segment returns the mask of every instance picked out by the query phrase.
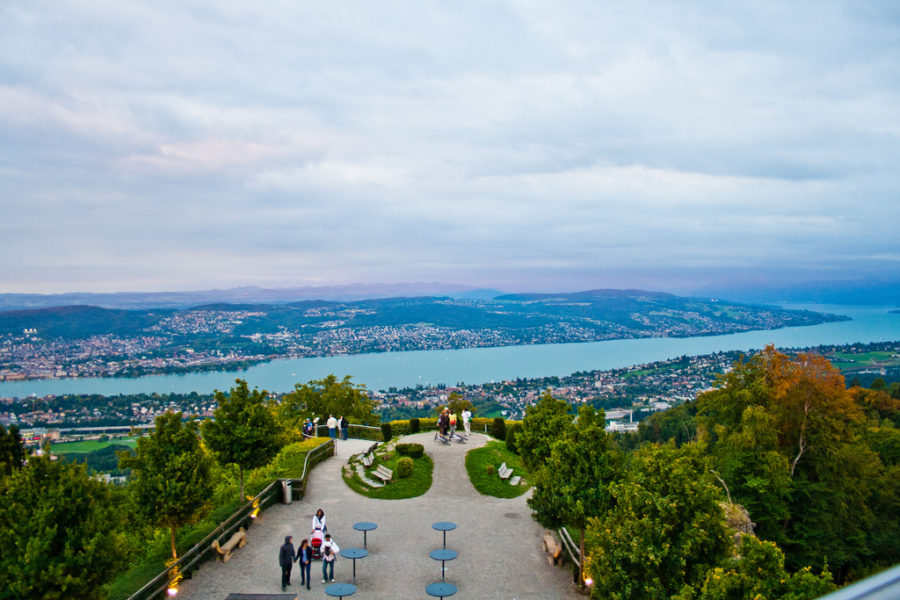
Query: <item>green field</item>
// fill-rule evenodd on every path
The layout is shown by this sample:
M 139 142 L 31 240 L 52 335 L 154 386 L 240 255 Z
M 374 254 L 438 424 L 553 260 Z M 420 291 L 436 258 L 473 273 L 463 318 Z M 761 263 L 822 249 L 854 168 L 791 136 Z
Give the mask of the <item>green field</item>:
M 900 357 L 895 357 L 891 351 L 872 351 L 861 353 L 837 352 L 829 357 L 833 365 L 843 371 L 849 371 L 876 368 L 890 367 L 900 365 Z
M 51 447 L 51 451 L 56 454 L 75 453 L 86 453 L 102 449 L 110 445 L 124 445 L 132 447 L 136 446 L 137 435 L 123 438 L 114 438 L 106 441 L 96 440 L 87 440 L 71 442 L 54 443 Z

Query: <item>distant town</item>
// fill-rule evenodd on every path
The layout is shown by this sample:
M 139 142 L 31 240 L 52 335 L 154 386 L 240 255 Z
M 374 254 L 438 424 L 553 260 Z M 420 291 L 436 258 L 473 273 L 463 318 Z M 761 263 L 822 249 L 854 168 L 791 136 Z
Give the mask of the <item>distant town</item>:
M 418 416 L 432 416 L 437 407 L 446 405 L 452 393 L 469 400 L 476 406 L 476 417 L 500 416 L 515 420 L 523 418 L 526 407 L 534 403 L 545 391 L 574 405 L 588 403 L 606 410 L 610 429 L 627 431 L 635 428 L 638 422 L 653 413 L 693 399 L 700 393 L 713 387 L 718 375 L 727 372 L 742 355 L 738 352 L 724 352 L 700 356 L 686 356 L 675 359 L 613 370 L 577 372 L 568 376 L 510 380 L 488 384 L 405 388 L 368 391 L 378 401 L 383 421 Z M 146 394 L 107 396 L 91 395 L 70 395 L 0 399 L 0 424 L 18 424 L 24 431 L 37 430 L 37 440 L 49 430 L 72 430 L 83 435 L 86 428 L 109 429 L 151 425 L 156 416 L 168 411 L 179 411 L 187 415 L 210 417 L 217 406 L 212 394 Z M 861 345 L 816 347 L 810 350 L 823 354 L 844 370 L 848 383 L 857 377 L 865 385 L 880 377 L 892 381 L 900 381 L 900 342 L 884 342 Z M 277 402 L 281 395 L 272 393 L 271 399 Z
M 725 334 L 753 330 L 815 324 L 843 319 L 834 315 L 708 300 L 690 299 L 652 292 L 606 290 L 573 294 L 503 296 L 487 301 L 440 298 L 400 298 L 338 303 L 314 301 L 283 305 L 215 305 L 191 309 L 117 310 L 80 306 L 0 312 L 0 380 L 88 377 L 138 377 L 142 375 L 240 369 L 267 360 L 396 351 L 450 349 L 594 341 L 647 337 L 681 337 Z

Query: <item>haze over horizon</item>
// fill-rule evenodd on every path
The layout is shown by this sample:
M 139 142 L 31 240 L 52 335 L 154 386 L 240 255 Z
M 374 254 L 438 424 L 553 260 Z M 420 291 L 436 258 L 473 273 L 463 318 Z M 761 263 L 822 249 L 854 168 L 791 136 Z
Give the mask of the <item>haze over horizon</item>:
M 900 6 L 891 2 L 700 3 L 628 2 L 412 4 L 351 2 L 346 4 L 217 2 L 132 4 L 98 0 L 76 3 L 14 0 L 0 5 L 0 237 L 0 293 L 191 291 L 252 285 L 266 288 L 439 281 L 509 291 L 569 291 L 624 287 L 684 293 L 710 286 L 782 286 L 805 281 L 900 279 L 900 250 L 895 229 L 900 220 Z

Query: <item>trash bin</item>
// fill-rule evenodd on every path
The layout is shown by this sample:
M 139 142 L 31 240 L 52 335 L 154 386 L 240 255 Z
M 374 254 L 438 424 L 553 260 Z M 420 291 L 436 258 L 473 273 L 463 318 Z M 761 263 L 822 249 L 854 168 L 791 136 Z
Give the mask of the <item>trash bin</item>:
M 281 481 L 282 489 L 282 503 L 289 506 L 292 502 L 292 481 L 286 479 Z

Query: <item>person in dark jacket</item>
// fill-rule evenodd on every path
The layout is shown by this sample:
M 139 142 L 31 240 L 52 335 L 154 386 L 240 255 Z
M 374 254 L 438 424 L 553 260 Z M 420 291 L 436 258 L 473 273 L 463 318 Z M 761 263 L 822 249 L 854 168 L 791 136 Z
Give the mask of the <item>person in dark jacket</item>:
M 306 585 L 307 589 L 310 590 L 310 576 L 312 556 L 312 549 L 309 544 L 307 539 L 303 539 L 297 551 L 297 558 L 299 562 L 301 574 L 301 586 Z
M 280 547 L 279 556 L 279 564 L 282 570 L 282 591 L 285 591 L 287 586 L 291 585 L 290 580 L 290 576 L 293 563 L 297 557 L 292 542 L 292 536 L 285 536 L 285 543 Z
M 345 441 L 348 439 L 348 435 L 349 423 L 345 416 L 341 416 L 340 421 L 341 439 Z

